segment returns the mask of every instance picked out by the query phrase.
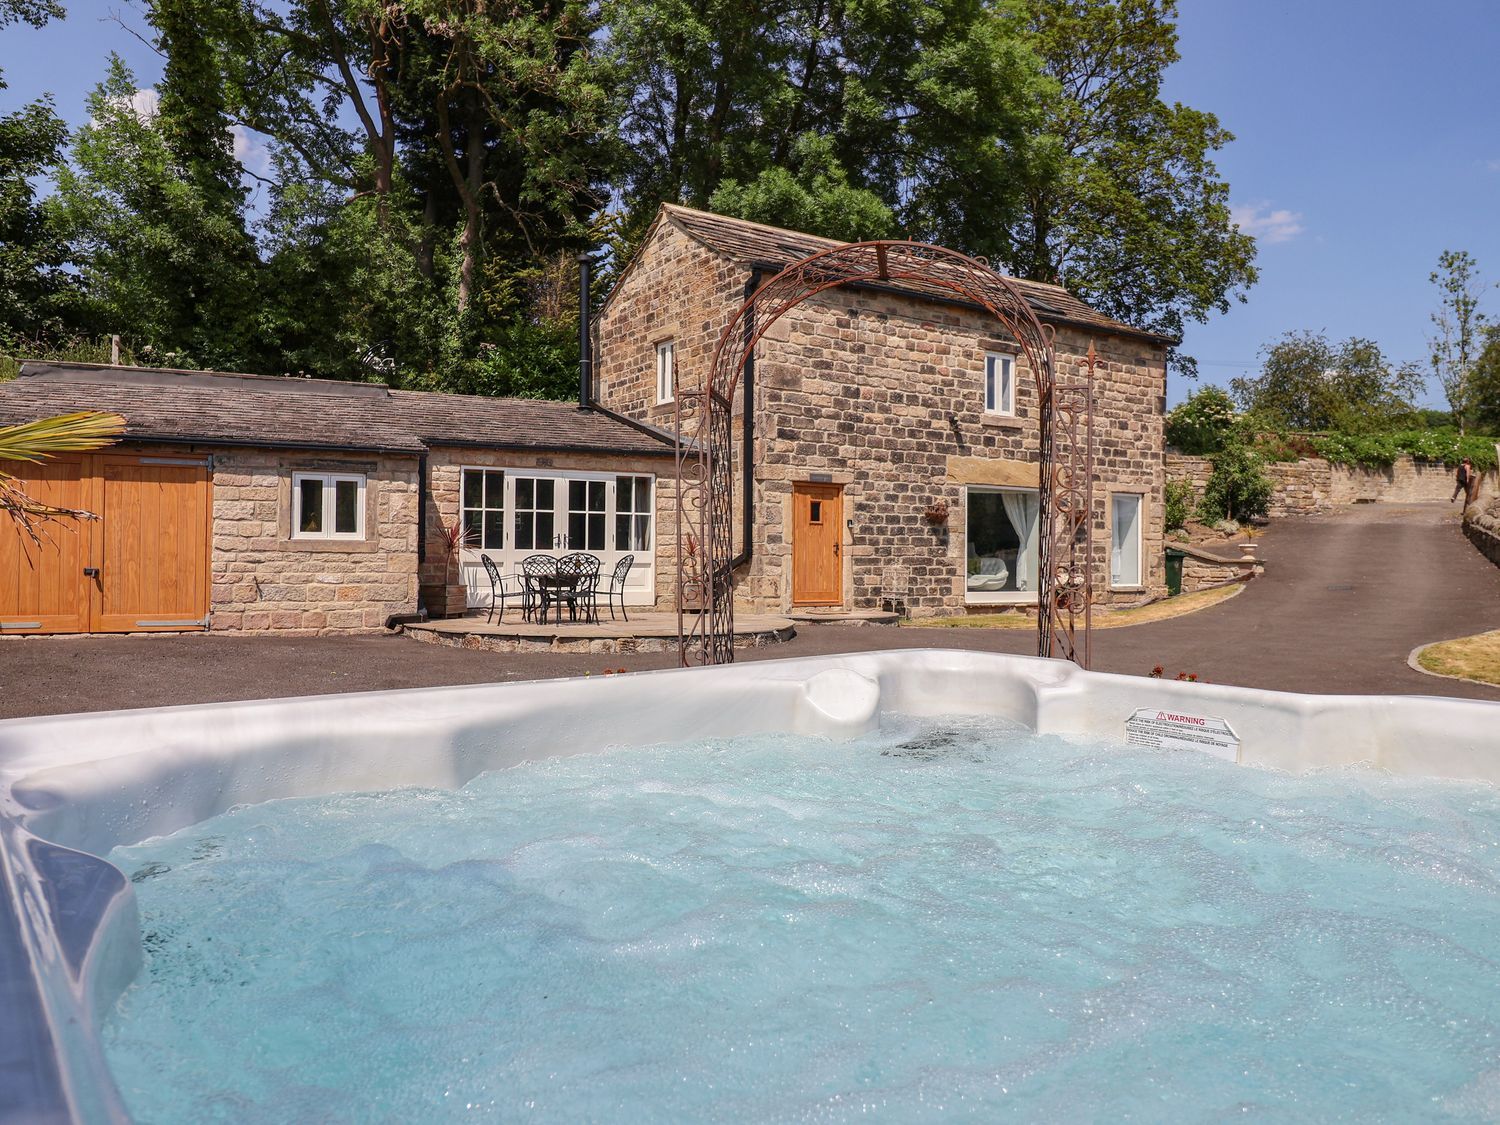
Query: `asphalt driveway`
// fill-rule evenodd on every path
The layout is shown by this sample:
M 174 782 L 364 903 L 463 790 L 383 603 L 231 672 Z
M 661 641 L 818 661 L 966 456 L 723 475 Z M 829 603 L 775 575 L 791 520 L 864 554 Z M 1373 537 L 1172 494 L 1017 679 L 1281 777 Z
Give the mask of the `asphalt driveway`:
M 1444 505 L 1367 505 L 1326 517 L 1277 522 L 1262 540 L 1268 573 L 1232 600 L 1183 618 L 1096 632 L 1094 668 L 1142 676 L 1159 663 L 1170 677 L 1183 670 L 1215 682 L 1302 692 L 1447 695 L 1500 700 L 1500 689 L 1425 676 L 1405 664 L 1410 650 L 1421 644 L 1500 627 L 1500 570 L 1477 553 L 1460 534 L 1457 508 Z M 0 717 L 466 683 L 497 682 L 667 667 L 676 661 L 671 654 L 624 656 L 483 653 L 421 644 L 401 636 L 287 638 L 203 634 L 0 639 Z M 893 648 L 942 647 L 1023 653 L 1033 650 L 1031 632 L 976 629 L 811 626 L 787 644 L 740 653 L 743 660 Z

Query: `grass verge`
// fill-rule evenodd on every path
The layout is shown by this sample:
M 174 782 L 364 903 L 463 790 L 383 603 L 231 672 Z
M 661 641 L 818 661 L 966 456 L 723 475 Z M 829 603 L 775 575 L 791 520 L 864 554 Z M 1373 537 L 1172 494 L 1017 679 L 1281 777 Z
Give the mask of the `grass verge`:
M 1116 610 L 1096 609 L 1092 618 L 1093 627 L 1107 629 L 1165 620 L 1196 612 L 1224 602 L 1240 593 L 1245 583 L 1237 583 L 1228 586 L 1181 595 L 1152 603 L 1146 606 Z M 1003 614 L 976 614 L 918 620 L 911 624 L 923 627 L 979 628 L 1033 630 L 1037 627 L 1034 616 L 1018 613 Z
M 1417 651 L 1416 661 L 1422 669 L 1439 675 L 1457 677 L 1500 686 L 1500 629 L 1467 637 L 1431 644 Z

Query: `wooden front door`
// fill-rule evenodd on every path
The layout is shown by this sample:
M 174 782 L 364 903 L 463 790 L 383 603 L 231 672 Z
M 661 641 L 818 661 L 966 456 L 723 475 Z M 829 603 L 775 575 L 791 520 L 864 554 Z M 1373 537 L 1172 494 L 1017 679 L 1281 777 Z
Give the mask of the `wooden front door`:
M 792 545 L 792 603 L 799 606 L 842 605 L 843 599 L 842 526 L 842 486 L 829 484 L 808 484 L 794 483 Z
M 15 528 L 0 525 L 0 633 L 132 632 L 205 628 L 209 608 L 211 500 L 208 463 L 200 459 L 99 454 L 33 465 L 7 466 L 31 495 L 50 504 L 94 512 L 96 520 L 63 519 L 44 525 L 40 548 Z

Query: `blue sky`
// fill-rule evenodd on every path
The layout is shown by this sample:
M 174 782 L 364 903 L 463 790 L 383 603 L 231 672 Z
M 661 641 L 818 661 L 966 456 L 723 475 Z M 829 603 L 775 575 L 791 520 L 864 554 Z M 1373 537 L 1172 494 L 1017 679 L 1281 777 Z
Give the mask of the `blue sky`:
M 1484 277 L 1500 282 L 1500 5 L 1494 0 L 1430 0 L 1429 4 L 1371 0 L 1180 0 L 1181 61 L 1168 73 L 1165 97 L 1214 113 L 1238 138 L 1217 157 L 1242 223 L 1258 236 L 1261 279 L 1243 304 L 1186 331 L 1184 348 L 1199 359 L 1203 381 L 1221 383 L 1257 368 L 1260 348 L 1290 329 L 1325 331 L 1335 340 L 1356 334 L 1375 339 L 1392 360 L 1426 362 L 1426 337 L 1437 296 L 1427 279 L 1442 249 L 1467 249 L 1478 258 Z M 103 75 L 105 53 L 117 50 L 147 86 L 160 74 L 158 58 L 110 16 L 144 31 L 140 8 L 124 0 L 66 0 L 69 19 L 37 31 L 13 26 L 0 33 L 0 65 L 11 88 L 0 97 L 8 107 L 50 91 L 70 124 L 84 120 L 84 95 Z M 1178 402 L 1192 385 L 1174 377 L 1168 399 Z M 1500 317 L 1500 289 L 1485 299 L 1489 312 Z M 1434 385 L 1429 400 L 1438 406 L 1442 397 Z

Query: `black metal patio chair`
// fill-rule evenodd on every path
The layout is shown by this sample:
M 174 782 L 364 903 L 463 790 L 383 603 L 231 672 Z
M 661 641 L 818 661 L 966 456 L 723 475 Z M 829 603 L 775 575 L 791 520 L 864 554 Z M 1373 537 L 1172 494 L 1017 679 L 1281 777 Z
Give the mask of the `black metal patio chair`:
M 526 591 L 524 615 L 526 620 L 535 620 L 540 610 L 540 621 L 545 622 L 547 608 L 555 599 L 558 560 L 554 556 L 538 554 L 529 556 L 521 562 L 522 581 Z
M 494 619 L 498 610 L 498 621 L 503 624 L 504 605 L 509 601 L 520 601 L 523 613 L 523 619 L 529 618 L 530 590 L 523 576 L 519 574 L 506 575 L 501 573 L 497 564 L 486 554 L 481 554 L 480 558 L 491 584 L 491 600 L 487 623 Z
M 559 600 L 568 603 L 571 620 L 578 620 L 578 611 L 582 608 L 585 622 L 598 623 L 598 617 L 595 597 L 598 584 L 600 561 L 597 557 L 586 553 L 574 553 L 565 556 L 558 561 L 557 575 L 559 579 L 573 578 L 574 582 L 569 586 L 559 586 L 556 595 Z
M 616 565 L 607 580 L 608 584 L 600 592 L 604 597 L 610 611 L 612 620 L 614 620 L 614 601 L 618 598 L 622 615 L 627 623 L 629 619 L 625 609 L 624 596 L 626 579 L 633 565 L 634 555 L 630 554 L 623 557 Z

